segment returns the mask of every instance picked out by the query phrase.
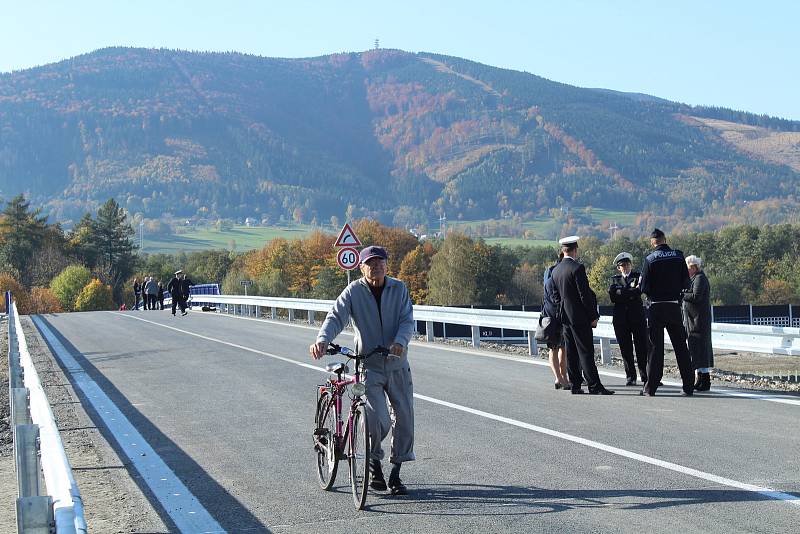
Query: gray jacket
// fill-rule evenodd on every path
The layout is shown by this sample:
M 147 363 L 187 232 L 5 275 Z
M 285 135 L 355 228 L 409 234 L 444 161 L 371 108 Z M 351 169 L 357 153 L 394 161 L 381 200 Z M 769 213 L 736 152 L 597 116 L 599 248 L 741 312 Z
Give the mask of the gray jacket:
M 154 280 L 149 280 L 145 285 L 145 293 L 149 295 L 157 295 L 158 293 L 158 283 Z
M 379 313 L 376 300 L 368 286 L 365 279 L 361 278 L 348 285 L 339 296 L 324 321 L 317 336 L 317 342 L 332 342 L 352 318 L 355 334 L 355 349 L 357 353 L 368 353 L 378 346 L 388 347 L 393 343 L 399 343 L 405 348 L 401 357 L 375 355 L 366 360 L 364 368 L 382 371 L 391 371 L 407 367 L 407 353 L 408 345 L 415 329 L 415 322 L 413 318 L 413 308 L 407 287 L 403 282 L 387 276 L 381 298 L 381 308 Z

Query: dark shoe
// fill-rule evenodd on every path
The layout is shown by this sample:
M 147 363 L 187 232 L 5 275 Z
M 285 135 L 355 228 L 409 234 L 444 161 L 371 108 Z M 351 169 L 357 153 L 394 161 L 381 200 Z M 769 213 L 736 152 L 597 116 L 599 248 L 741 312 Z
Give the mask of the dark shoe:
M 693 391 L 682 391 L 681 394 L 681 396 L 685 397 L 689 397 L 693 396 Z
M 583 394 L 585 393 L 583 389 L 579 388 L 572 388 L 571 390 L 571 394 L 575 395 L 579 394 Z
M 628 378 L 626 382 L 626 386 L 635 386 L 636 384 L 636 379 L 634 378 Z
M 644 389 L 642 389 L 639 394 L 641 396 L 647 396 L 651 397 L 655 396 L 655 394 L 654 392 L 650 392 Z
M 183 311 L 181 315 L 184 316 L 186 316 L 188 313 L 189 312 Z
M 554 385 L 555 389 L 557 390 L 562 389 L 562 385 L 560 383 L 556 382 Z
M 694 390 L 703 392 L 705 391 L 709 391 L 711 386 L 710 373 L 698 373 L 698 378 L 699 384 L 695 384 Z
M 615 391 L 606 389 L 605 387 L 601 387 L 601 388 L 589 392 L 590 395 L 611 395 L 615 394 Z
M 395 478 L 390 477 L 388 485 L 391 495 L 408 495 L 408 490 L 406 486 L 402 482 L 399 477 Z
M 696 378 L 696 380 L 693 387 L 695 389 L 693 390 L 698 390 L 701 386 L 702 382 L 701 375 L 702 374 L 698 372 Z
M 382 469 L 380 462 L 376 461 L 370 461 L 370 470 L 371 476 L 370 487 L 377 491 L 387 491 L 387 485 L 383 474 Z

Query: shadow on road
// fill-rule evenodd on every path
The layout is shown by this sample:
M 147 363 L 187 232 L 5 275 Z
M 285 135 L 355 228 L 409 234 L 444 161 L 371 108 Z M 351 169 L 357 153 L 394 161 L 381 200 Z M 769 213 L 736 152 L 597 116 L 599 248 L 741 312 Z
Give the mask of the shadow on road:
M 611 508 L 625 510 L 646 510 L 715 503 L 730 503 L 773 500 L 768 497 L 754 492 L 732 489 L 681 489 L 662 490 L 588 489 L 560 490 L 532 487 L 462 484 L 420 486 L 408 485 L 409 495 L 405 497 L 394 497 L 372 493 L 368 498 L 367 509 L 373 512 L 403 515 L 465 515 L 524 515 L 559 512 L 578 509 Z M 443 505 L 433 510 L 429 506 L 437 503 Z M 413 504 L 427 505 L 414 510 Z M 487 508 L 498 508 L 494 511 L 487 511 Z
M 141 434 L 167 465 L 222 527 L 228 532 L 269 533 L 270 531 L 245 507 L 223 487 L 204 471 L 202 467 L 165 435 L 148 419 L 139 412 L 115 386 L 111 383 L 43 316 L 39 316 L 64 346 L 80 364 L 85 372 L 94 380 Z M 79 388 L 74 387 L 75 392 L 79 395 L 88 415 L 121 459 L 125 461 L 127 457 Z M 177 528 L 131 463 L 127 467 L 131 473 L 131 477 L 138 485 L 170 530 L 177 532 Z

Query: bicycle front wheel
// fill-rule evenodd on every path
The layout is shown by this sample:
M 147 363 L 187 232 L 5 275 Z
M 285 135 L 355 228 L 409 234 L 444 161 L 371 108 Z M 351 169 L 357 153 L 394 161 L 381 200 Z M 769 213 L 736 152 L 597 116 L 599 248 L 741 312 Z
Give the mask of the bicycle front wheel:
M 358 404 L 352 411 L 351 418 L 352 430 L 348 440 L 349 452 L 348 456 L 351 488 L 355 507 L 359 510 L 364 509 L 369 483 L 369 469 L 371 445 L 366 409 L 363 404 Z
M 316 458 L 318 482 L 322 489 L 329 490 L 334 484 L 338 468 L 338 456 L 336 452 L 336 439 L 335 435 L 336 427 L 334 407 L 330 401 L 330 394 L 326 392 L 320 395 L 317 401 L 315 418 L 314 445 Z

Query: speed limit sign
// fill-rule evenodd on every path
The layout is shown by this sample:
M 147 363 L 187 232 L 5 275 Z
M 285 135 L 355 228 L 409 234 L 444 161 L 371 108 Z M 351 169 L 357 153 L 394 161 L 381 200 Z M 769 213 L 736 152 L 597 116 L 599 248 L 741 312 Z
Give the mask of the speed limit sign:
M 342 269 L 349 270 L 355 269 L 358 265 L 359 261 L 359 252 L 355 248 L 347 247 L 339 250 L 337 254 L 337 263 Z

